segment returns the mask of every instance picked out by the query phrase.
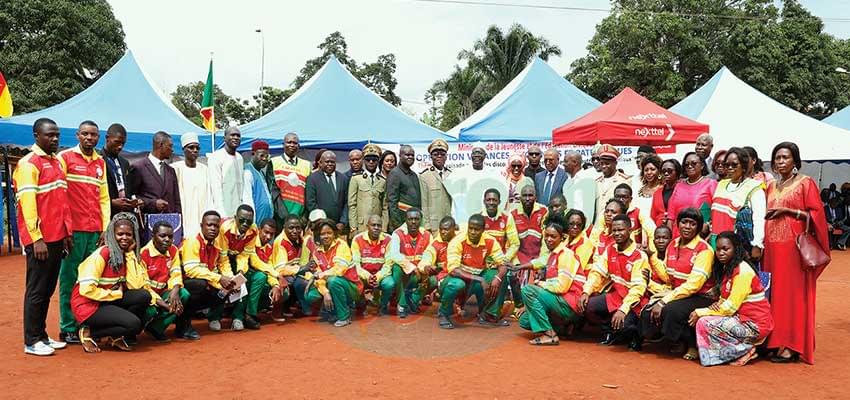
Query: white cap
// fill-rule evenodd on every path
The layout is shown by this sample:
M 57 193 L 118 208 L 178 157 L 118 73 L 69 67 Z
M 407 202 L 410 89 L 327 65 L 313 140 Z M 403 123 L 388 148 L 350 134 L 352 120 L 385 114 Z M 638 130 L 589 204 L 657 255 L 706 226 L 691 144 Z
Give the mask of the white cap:
M 187 145 L 192 144 L 199 144 L 199 138 L 197 134 L 192 132 L 186 132 L 188 133 L 184 133 L 181 137 L 181 148 L 185 148 Z
M 327 218 L 327 216 L 323 209 L 315 209 L 309 213 L 309 217 L 308 218 L 310 222 L 315 222 L 319 220 Z

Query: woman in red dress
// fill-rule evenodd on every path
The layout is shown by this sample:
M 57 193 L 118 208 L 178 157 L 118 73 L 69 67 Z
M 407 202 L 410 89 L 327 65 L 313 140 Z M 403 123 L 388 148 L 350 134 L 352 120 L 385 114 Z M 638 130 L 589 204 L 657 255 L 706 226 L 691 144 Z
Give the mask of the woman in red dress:
M 775 327 L 768 341 L 768 347 L 776 350 L 776 355 L 771 360 L 775 362 L 790 362 L 800 359 L 809 364 L 814 364 L 816 280 L 826 266 L 811 270 L 803 266 L 796 239 L 806 228 L 806 218 L 811 218 L 812 233 L 825 252 L 830 252 L 824 209 L 819 196 L 818 185 L 812 178 L 798 173 L 802 165 L 798 146 L 790 142 L 782 142 L 772 150 L 772 169 L 782 177 L 768 183 L 764 258 L 763 269 L 772 274 L 770 299 Z

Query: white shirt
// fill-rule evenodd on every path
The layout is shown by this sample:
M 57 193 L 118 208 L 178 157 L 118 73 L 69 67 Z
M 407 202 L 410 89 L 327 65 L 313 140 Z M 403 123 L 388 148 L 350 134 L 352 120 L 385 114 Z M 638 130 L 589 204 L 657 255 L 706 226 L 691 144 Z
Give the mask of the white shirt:
M 152 153 L 148 153 L 148 158 L 152 164 L 155 170 L 162 176 L 163 171 L 160 170 L 160 163 L 164 160 L 161 160 L 152 155 Z
M 176 173 L 181 203 L 183 224 L 183 238 L 193 237 L 199 233 L 202 214 L 211 208 L 211 193 L 208 177 L 208 169 L 206 165 L 198 162 L 194 168 L 188 167 L 183 160 L 171 164 Z
M 595 214 L 596 181 L 597 173 L 593 168 L 580 170 L 575 176 L 570 177 L 566 181 L 563 187 L 563 194 L 567 201 L 567 208 L 579 210 L 583 212 L 588 221 L 588 226 L 593 219 Z
M 238 206 L 242 203 L 244 171 L 244 164 L 242 156 L 238 152 L 233 155 L 228 154 L 225 149 L 220 149 L 208 156 L 208 164 L 209 184 L 211 188 L 211 208 L 217 211 L 223 216 L 227 216 L 234 215 Z

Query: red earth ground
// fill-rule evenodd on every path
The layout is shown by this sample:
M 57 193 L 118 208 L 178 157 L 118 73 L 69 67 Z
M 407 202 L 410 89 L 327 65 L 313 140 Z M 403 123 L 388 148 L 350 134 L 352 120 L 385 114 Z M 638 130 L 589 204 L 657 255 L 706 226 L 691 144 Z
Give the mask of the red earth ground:
M 559 347 L 532 347 L 526 343 L 531 336 L 514 325 L 508 328 L 483 328 L 469 322 L 451 332 L 439 330 L 432 310 L 401 323 L 395 316 L 359 319 L 346 328 L 337 328 L 305 318 L 279 323 L 266 319 L 260 331 L 210 333 L 202 320 L 194 323 L 204 337 L 199 342 L 173 341 L 167 344 L 154 344 L 145 334 L 133 354 L 106 350 L 100 354 L 86 354 L 77 346 L 62 350 L 52 357 L 25 356 L 23 352 L 21 311 L 24 282 L 24 259 L 19 256 L 0 257 L 0 269 L 7 278 L 0 301 L 0 351 L 3 355 L 0 367 L 0 398 L 9 399 L 194 398 L 461 398 L 644 399 L 683 398 L 786 398 L 805 399 L 850 398 L 850 366 L 846 352 L 850 345 L 850 317 L 845 309 L 850 286 L 850 253 L 836 252 L 832 263 L 818 281 L 817 365 L 777 365 L 760 359 L 744 368 L 725 366 L 707 368 L 666 354 L 664 345 L 650 345 L 640 353 L 629 352 L 623 347 L 601 347 L 595 344 L 596 333 L 588 333 L 574 341 L 563 341 Z M 50 335 L 57 335 L 56 294 L 48 322 Z

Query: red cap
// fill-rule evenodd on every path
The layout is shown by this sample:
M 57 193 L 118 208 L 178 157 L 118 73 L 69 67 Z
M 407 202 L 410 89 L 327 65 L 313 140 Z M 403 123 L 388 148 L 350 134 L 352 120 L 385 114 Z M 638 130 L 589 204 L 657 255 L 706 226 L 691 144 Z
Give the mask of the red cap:
M 268 143 L 262 140 L 257 140 L 252 143 L 252 148 L 251 146 L 252 151 L 256 151 L 262 149 L 269 150 L 269 146 Z

